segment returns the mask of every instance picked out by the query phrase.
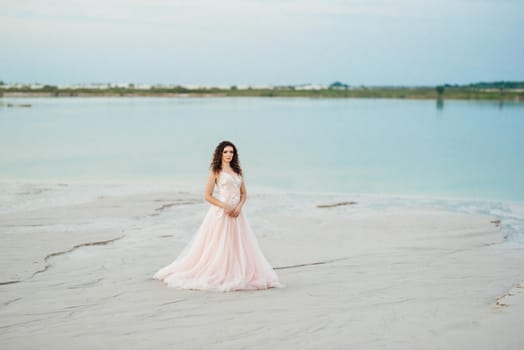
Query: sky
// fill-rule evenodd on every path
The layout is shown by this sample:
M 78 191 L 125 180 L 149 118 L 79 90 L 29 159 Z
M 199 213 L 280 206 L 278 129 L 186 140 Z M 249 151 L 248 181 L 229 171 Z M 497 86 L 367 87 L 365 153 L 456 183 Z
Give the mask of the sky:
M 416 85 L 459 84 L 483 81 L 524 80 L 524 0 L 221 0 L 0 0 L 0 79 L 6 83 L 39 83 L 56 84 L 101 83 L 233 85 L 329 84 L 337 80 L 352 85 Z

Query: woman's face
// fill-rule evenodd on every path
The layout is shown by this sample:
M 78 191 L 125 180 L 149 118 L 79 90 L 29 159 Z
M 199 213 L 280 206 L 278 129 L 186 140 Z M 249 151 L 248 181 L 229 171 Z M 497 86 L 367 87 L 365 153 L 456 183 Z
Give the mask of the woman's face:
M 230 163 L 233 158 L 234 154 L 234 150 L 232 146 L 226 146 L 223 151 L 222 156 L 222 162 L 225 162 Z

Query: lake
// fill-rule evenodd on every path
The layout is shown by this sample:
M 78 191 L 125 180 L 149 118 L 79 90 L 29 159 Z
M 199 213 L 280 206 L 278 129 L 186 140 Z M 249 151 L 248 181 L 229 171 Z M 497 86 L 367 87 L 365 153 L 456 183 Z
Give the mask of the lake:
M 483 101 L 445 101 L 442 105 L 430 100 L 269 98 L 96 98 L 3 98 L 0 107 L 0 179 L 6 181 L 163 182 L 181 183 L 193 188 L 203 188 L 214 147 L 222 140 L 231 140 L 237 145 L 248 188 L 270 189 L 288 192 L 395 194 L 479 199 L 524 201 L 524 104 Z M 7 103 L 30 103 L 32 108 L 7 107 Z

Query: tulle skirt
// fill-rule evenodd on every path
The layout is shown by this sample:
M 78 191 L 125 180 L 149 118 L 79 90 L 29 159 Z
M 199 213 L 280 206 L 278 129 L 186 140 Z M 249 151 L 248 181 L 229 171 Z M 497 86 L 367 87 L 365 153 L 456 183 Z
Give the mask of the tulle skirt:
M 169 287 L 184 289 L 190 289 L 220 291 L 247 290 L 253 290 L 277 287 L 283 287 L 274 271 L 260 250 L 258 242 L 243 212 L 235 219 L 225 214 L 222 209 L 212 206 L 207 213 L 199 229 L 187 245 L 173 262 L 157 271 L 153 277 L 164 282 Z

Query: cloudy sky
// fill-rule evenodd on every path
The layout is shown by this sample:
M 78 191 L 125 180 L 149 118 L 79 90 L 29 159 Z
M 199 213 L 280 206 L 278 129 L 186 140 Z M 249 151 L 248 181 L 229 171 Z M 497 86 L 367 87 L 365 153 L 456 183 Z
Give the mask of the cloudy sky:
M 524 0 L 218 0 L 0 0 L 0 80 L 10 83 L 18 82 L 59 84 L 108 82 L 139 83 L 211 84 L 216 85 L 330 83 L 337 80 L 354 85 L 427 85 L 499 80 L 524 80 Z

